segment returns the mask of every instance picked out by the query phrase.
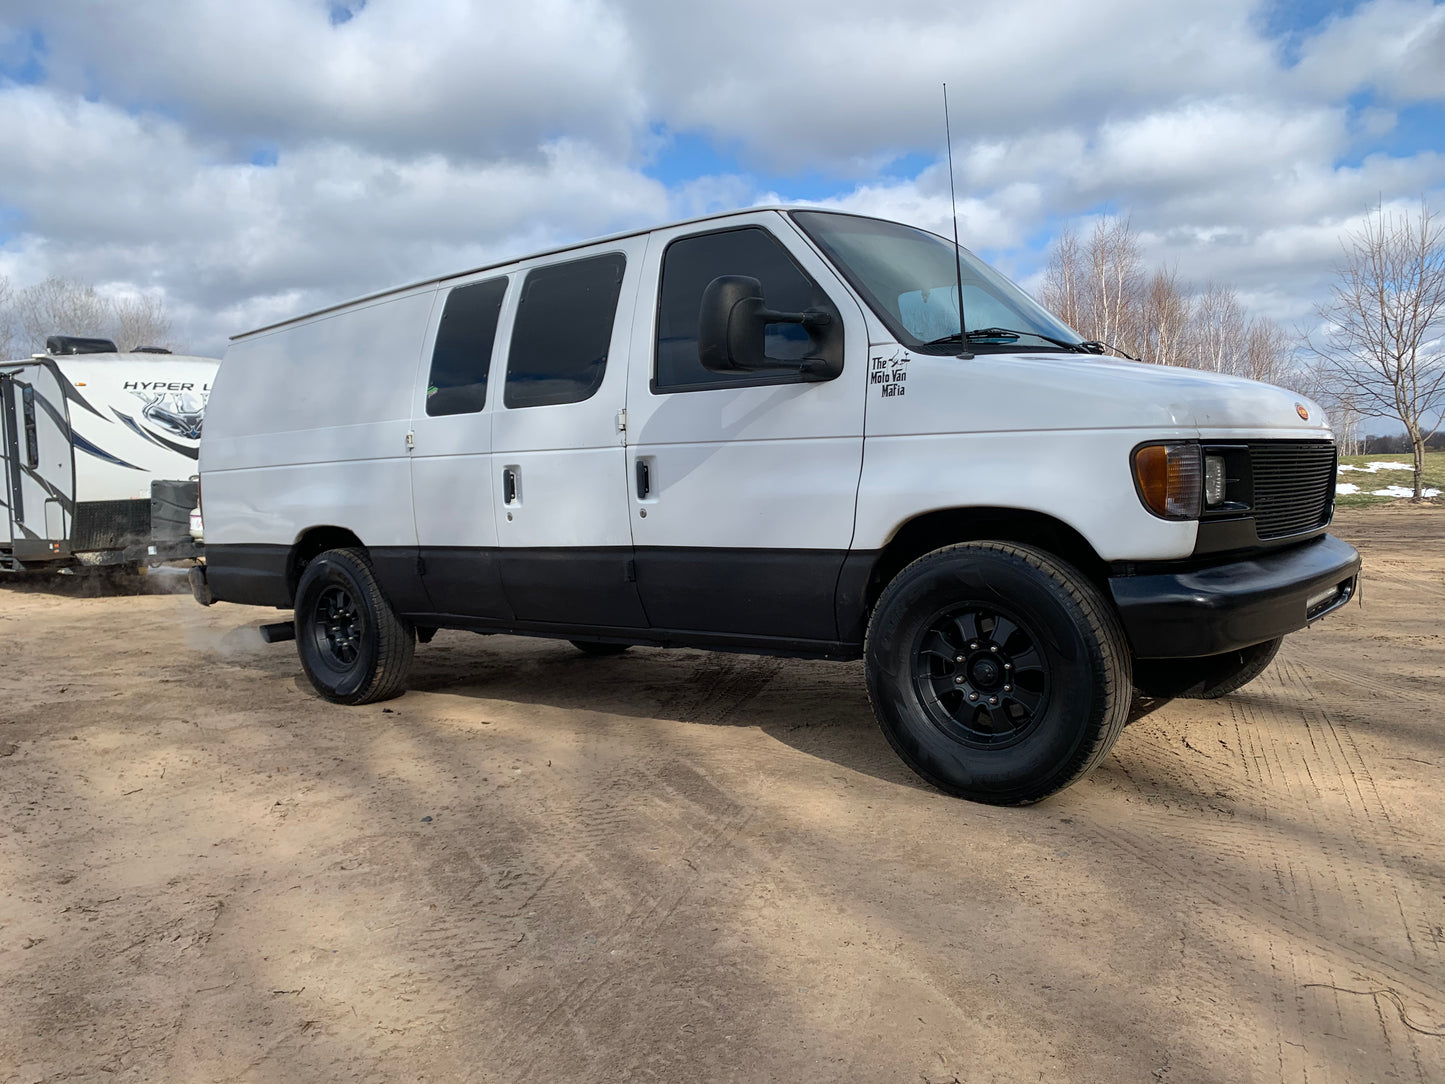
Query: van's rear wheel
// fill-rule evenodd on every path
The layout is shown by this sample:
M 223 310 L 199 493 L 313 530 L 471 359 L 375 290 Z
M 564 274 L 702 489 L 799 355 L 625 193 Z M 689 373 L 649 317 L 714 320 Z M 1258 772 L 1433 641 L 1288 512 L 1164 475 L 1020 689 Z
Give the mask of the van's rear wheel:
M 333 702 L 354 705 L 392 698 L 403 692 L 414 653 L 414 629 L 396 614 L 379 586 L 364 552 L 354 548 L 325 551 L 308 564 L 297 588 L 295 622 L 298 655 L 308 679 L 322 697 Z
M 1132 694 L 1127 643 L 1116 615 L 1086 578 L 1052 556 L 1032 547 L 982 541 L 933 551 L 904 569 L 883 592 L 869 625 L 866 650 L 868 690 L 881 726 L 894 751 L 920 776 L 949 794 L 994 804 L 1024 804 L 1040 800 L 1081 778 L 1107 755 L 1125 724 Z

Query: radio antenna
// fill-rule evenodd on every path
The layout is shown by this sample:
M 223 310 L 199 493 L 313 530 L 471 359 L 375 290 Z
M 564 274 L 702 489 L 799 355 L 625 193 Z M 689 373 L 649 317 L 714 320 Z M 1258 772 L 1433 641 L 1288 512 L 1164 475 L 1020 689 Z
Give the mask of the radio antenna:
M 948 166 L 955 252 L 957 295 L 959 322 L 959 341 L 963 354 L 968 354 L 965 333 L 964 309 L 961 267 L 961 255 L 959 249 L 958 223 L 951 140 L 951 129 L 949 119 L 947 85 L 945 81 L 943 89 Z

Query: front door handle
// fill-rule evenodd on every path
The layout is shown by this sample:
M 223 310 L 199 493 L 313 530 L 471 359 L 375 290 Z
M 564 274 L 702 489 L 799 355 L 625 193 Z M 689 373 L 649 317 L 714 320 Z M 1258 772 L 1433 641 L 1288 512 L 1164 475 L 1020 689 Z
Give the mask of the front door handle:
M 504 468 L 502 477 L 504 504 L 515 504 L 517 497 L 517 474 L 513 468 Z

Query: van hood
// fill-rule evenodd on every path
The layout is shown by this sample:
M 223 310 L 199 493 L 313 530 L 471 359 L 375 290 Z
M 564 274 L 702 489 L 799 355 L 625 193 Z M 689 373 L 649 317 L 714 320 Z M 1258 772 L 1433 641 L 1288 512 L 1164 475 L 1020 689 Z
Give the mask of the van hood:
M 1066 360 L 1056 355 L 1023 355 L 1012 358 L 1034 371 L 1049 374 L 1051 384 L 1098 383 L 1105 381 L 1137 400 L 1150 400 L 1169 409 L 1179 424 L 1193 424 L 1202 430 L 1232 428 L 1328 430 L 1328 421 L 1322 408 L 1305 397 L 1287 389 L 1241 377 L 1192 369 L 1130 361 L 1111 357 L 1072 355 Z M 1303 407 L 1309 417 L 1302 419 L 1296 407 Z
M 1279 431 L 1280 437 L 1329 438 L 1329 422 L 1322 407 L 1295 392 L 1249 379 L 1185 368 L 1136 362 L 1105 356 L 1046 353 L 979 353 L 971 359 L 919 354 L 908 356 L 908 410 L 896 412 L 898 431 L 945 431 L 959 426 L 959 401 L 985 408 L 982 415 L 970 410 L 968 429 L 1010 428 L 1049 429 L 1148 428 Z M 904 350 L 876 346 L 870 351 L 875 359 Z M 870 410 L 870 430 L 877 415 L 895 412 Z M 951 424 L 929 416 L 946 411 Z

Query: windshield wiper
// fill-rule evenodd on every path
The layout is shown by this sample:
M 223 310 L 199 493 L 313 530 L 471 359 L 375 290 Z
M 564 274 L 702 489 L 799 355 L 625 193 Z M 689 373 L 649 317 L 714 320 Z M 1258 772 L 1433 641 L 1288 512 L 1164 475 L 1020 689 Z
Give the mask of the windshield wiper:
M 1102 353 L 1102 345 L 1090 342 L 1071 342 L 1053 337 L 1034 331 L 1021 331 L 997 327 L 969 330 L 964 336 L 967 341 L 983 341 L 993 339 L 1011 339 L 1015 341 L 1023 335 L 1030 335 L 1072 352 L 1097 354 Z
M 1098 354 L 1103 352 L 1102 344 L 1090 342 L 1070 342 L 1033 331 L 1021 331 L 997 327 L 970 330 L 963 334 L 953 333 L 925 343 L 925 347 L 940 346 L 957 342 L 972 342 L 1005 339 L 1016 341 L 1024 335 L 1030 335 L 1072 352 Z

